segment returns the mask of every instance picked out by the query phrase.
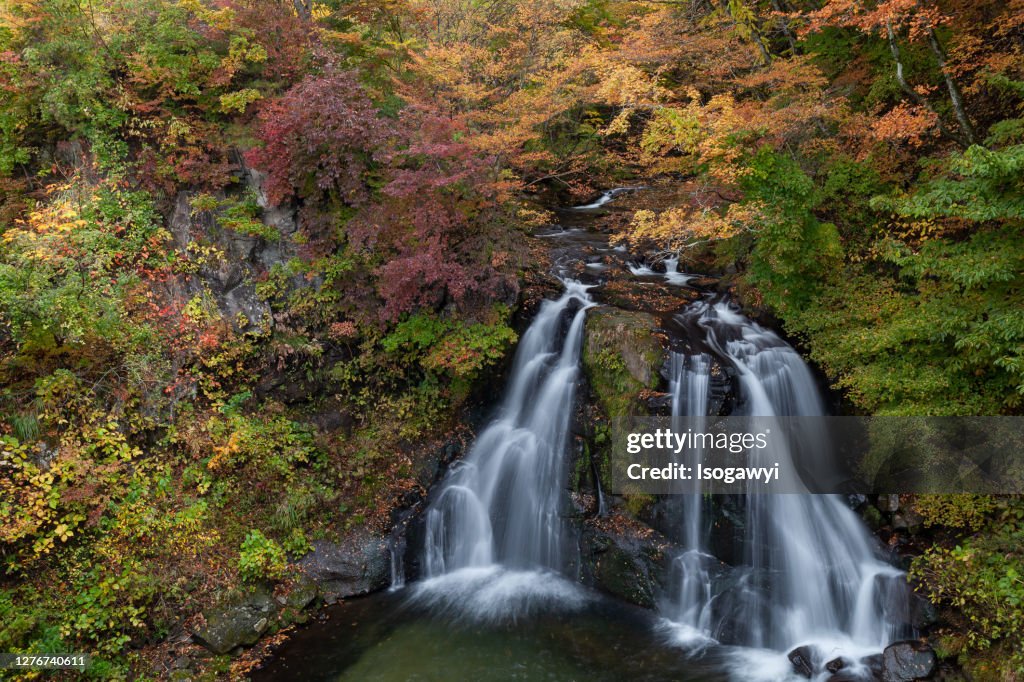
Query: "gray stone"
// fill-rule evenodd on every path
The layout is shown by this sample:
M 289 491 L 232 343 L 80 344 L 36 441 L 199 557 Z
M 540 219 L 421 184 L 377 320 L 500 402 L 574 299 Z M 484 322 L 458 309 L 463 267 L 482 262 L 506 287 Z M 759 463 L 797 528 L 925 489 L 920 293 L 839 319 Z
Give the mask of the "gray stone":
M 603 525 L 585 525 L 581 538 L 582 579 L 584 583 L 631 603 L 648 608 L 655 606 L 657 594 L 668 584 L 672 558 L 682 550 L 649 527 L 637 521 L 623 518 L 620 522 Z
M 265 590 L 258 591 L 237 597 L 204 612 L 206 625 L 195 632 L 193 636 L 195 640 L 216 654 L 227 654 L 239 647 L 250 646 L 256 642 L 269 625 L 269 618 L 276 614 L 278 606 L 272 596 Z
M 937 656 L 930 646 L 918 641 L 906 641 L 895 643 L 887 647 L 882 653 L 882 679 L 886 682 L 910 682 L 930 677 L 934 672 L 937 665 Z
M 813 652 L 811 648 L 807 646 L 801 646 L 789 652 L 787 656 L 791 663 L 795 672 L 799 675 L 809 679 L 814 675 Z
M 910 608 L 910 623 L 915 630 L 922 631 L 936 624 L 939 619 L 939 614 L 935 606 L 926 598 L 915 593 L 911 595 Z
M 306 575 L 301 574 L 292 586 L 287 594 L 283 598 L 283 603 L 287 606 L 294 609 L 299 610 L 306 608 L 316 599 L 318 591 L 316 583 Z
M 921 526 L 923 522 L 923 518 L 911 509 L 907 509 L 893 515 L 893 528 L 896 530 L 905 530 L 911 533 L 916 532 Z
M 369 593 L 387 587 L 390 582 L 390 556 L 386 539 L 374 534 L 363 527 L 350 532 L 338 543 L 321 540 L 312 542 L 312 550 L 301 559 L 298 565 L 308 578 L 316 583 L 325 600 L 330 601 Z
M 895 494 L 879 495 L 877 507 L 883 512 L 893 513 L 899 511 L 900 505 L 899 495 Z

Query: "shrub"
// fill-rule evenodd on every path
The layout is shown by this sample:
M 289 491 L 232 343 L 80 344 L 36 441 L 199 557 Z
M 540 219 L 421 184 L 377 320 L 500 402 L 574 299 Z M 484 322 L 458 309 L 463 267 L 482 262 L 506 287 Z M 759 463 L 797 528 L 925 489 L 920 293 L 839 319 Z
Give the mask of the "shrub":
M 287 561 L 285 550 L 275 541 L 266 537 L 258 530 L 251 530 L 241 545 L 240 559 L 238 563 L 239 573 L 243 580 L 254 582 L 262 580 L 278 580 L 284 577 Z
M 951 617 L 962 622 L 954 623 L 965 632 L 966 656 L 971 651 L 983 651 L 1000 642 L 1016 654 L 1009 663 L 1024 670 L 1024 549 L 1024 508 L 1019 501 L 1005 503 L 1003 510 L 983 532 L 964 540 L 952 549 L 935 546 L 913 561 L 910 574 L 924 585 L 931 601 L 952 607 Z

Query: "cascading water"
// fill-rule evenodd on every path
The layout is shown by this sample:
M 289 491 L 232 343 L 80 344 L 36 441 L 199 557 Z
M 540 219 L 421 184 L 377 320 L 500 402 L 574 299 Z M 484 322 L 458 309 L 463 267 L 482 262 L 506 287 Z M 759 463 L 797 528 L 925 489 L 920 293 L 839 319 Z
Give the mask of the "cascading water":
M 907 601 L 905 576 L 875 556 L 870 536 L 840 498 L 805 494 L 704 496 L 685 486 L 656 503 L 660 529 L 682 548 L 674 562 L 675 583 L 657 618 L 581 587 L 575 579 L 605 567 L 616 580 L 623 555 L 632 556 L 636 529 L 624 528 L 626 545 L 613 552 L 596 541 L 620 532 L 621 513 L 614 501 L 606 508 L 596 461 L 591 462 L 600 518 L 580 520 L 568 497 L 568 452 L 586 309 L 595 305 L 583 283 L 564 279 L 565 293 L 544 303 L 519 344 L 506 392 L 496 415 L 464 459 L 454 464 L 420 518 L 411 507 L 394 528 L 390 544 L 394 593 L 337 607 L 361 625 L 340 635 L 336 626 L 312 626 L 303 645 L 293 642 L 291 663 L 285 655 L 262 679 L 437 679 L 606 680 L 637 679 L 703 682 L 710 680 L 799 680 L 786 653 L 804 644 L 801 656 L 824 682 L 824 663 L 843 656 L 842 680 L 867 671 L 862 655 L 878 652 L 887 641 L 913 633 L 901 631 Z M 722 304 L 688 303 L 681 321 L 689 354 L 671 354 L 672 415 L 699 418 L 722 412 L 751 415 L 820 415 L 825 412 L 807 367 L 784 341 Z M 552 262 L 561 274 L 609 284 L 631 272 L 639 287 L 687 284 L 674 259 L 666 259 L 664 274 L 630 262 L 624 245 L 613 248 L 587 225 L 619 191 L 612 190 L 597 201 L 566 212 L 566 225 L 538 236 L 552 238 Z M 406 585 L 403 559 L 406 523 L 423 534 L 418 580 Z M 647 634 L 667 621 L 671 623 L 672 641 Z M 772 461 L 786 461 L 788 452 L 771 452 Z
M 565 569 L 568 527 L 564 515 L 564 464 L 577 380 L 585 310 L 593 305 L 584 285 L 568 279 L 560 299 L 545 301 L 518 346 L 508 388 L 497 416 L 479 436 L 466 458 L 453 468 L 425 517 L 424 571 L 427 579 L 418 586 L 420 597 L 482 617 L 516 615 L 533 597 L 549 598 L 553 589 L 572 601 L 573 585 L 556 579 L 554 573 Z M 550 573 L 538 581 L 538 572 Z
M 670 617 L 676 626 L 675 639 L 695 645 L 712 641 L 705 633 L 708 628 L 706 608 L 712 597 L 712 583 L 708 567 L 716 560 L 704 551 L 704 498 L 696 491 L 682 491 L 682 540 L 685 551 L 676 557 L 673 568 L 678 587 L 675 601 L 669 607 Z M 711 389 L 710 383 L 711 357 L 704 353 L 693 355 L 672 352 L 670 356 L 670 387 L 672 416 L 685 416 L 699 419 L 708 415 Z M 701 453 L 692 451 L 687 464 L 692 467 Z M 693 424 L 699 429 L 701 424 Z
M 702 537 L 703 507 L 697 495 L 685 508 L 685 552 L 677 559 L 678 587 L 675 600 L 667 608 L 667 615 L 681 627 L 683 638 L 692 641 L 699 635 L 726 643 L 785 652 L 809 644 L 817 665 L 841 655 L 854 662 L 861 656 L 878 651 L 900 634 L 906 619 L 900 608 L 908 599 L 899 597 L 906 584 L 901 573 L 877 557 L 872 541 L 860 520 L 837 496 L 805 494 L 751 494 L 745 497 L 744 562 L 736 579 L 722 581 L 722 590 L 713 589 Z M 733 413 L 760 417 L 825 415 L 825 410 L 812 376 L 799 355 L 775 334 L 750 321 L 724 303 L 710 304 L 702 301 L 687 314 L 703 333 L 702 343 L 736 370 L 741 401 Z M 674 356 L 673 415 L 706 416 L 710 358 L 703 356 Z

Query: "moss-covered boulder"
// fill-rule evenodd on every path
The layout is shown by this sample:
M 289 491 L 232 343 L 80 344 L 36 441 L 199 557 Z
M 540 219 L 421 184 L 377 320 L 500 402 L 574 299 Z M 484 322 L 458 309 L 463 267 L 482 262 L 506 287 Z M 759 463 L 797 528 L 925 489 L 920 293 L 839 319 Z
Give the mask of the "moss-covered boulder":
M 255 644 L 268 628 L 277 613 L 279 606 L 266 588 L 259 588 L 252 592 L 240 595 L 203 613 L 205 624 L 193 634 L 194 639 L 207 648 L 217 654 L 227 654 L 238 648 Z
M 581 537 L 582 581 L 601 591 L 645 608 L 653 608 L 659 596 L 668 586 L 672 558 L 680 552 L 680 548 L 652 529 L 621 513 L 614 513 L 608 517 L 592 519 L 583 526 Z
M 623 310 L 611 307 L 598 307 L 588 311 L 585 328 L 585 339 L 583 353 L 583 365 L 592 390 L 605 414 L 610 417 L 645 413 L 640 397 L 641 390 L 656 388 L 660 382 L 658 370 L 664 361 L 665 352 L 656 331 L 658 325 L 654 316 L 647 313 Z

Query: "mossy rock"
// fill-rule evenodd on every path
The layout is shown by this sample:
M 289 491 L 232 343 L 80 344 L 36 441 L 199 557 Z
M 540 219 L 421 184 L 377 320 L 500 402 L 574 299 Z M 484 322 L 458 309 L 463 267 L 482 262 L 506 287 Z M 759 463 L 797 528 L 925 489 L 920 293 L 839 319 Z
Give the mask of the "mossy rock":
M 599 588 L 624 600 L 646 608 L 651 608 L 655 605 L 654 586 L 644 561 L 639 557 L 618 547 L 613 546 L 599 557 L 597 561 L 595 575 Z
M 255 644 L 263 633 L 267 630 L 278 610 L 278 605 L 266 588 L 261 587 L 251 592 L 236 597 L 203 613 L 206 622 L 205 626 L 196 631 L 193 636 L 195 640 L 216 654 L 227 654 L 238 648 Z
M 652 314 L 609 307 L 598 307 L 588 311 L 585 328 L 585 339 L 583 353 L 583 366 L 599 404 L 607 416 L 611 417 L 645 413 L 639 398 L 640 390 L 657 388 L 660 381 L 658 370 L 664 362 L 665 350 L 656 334 L 657 322 Z

